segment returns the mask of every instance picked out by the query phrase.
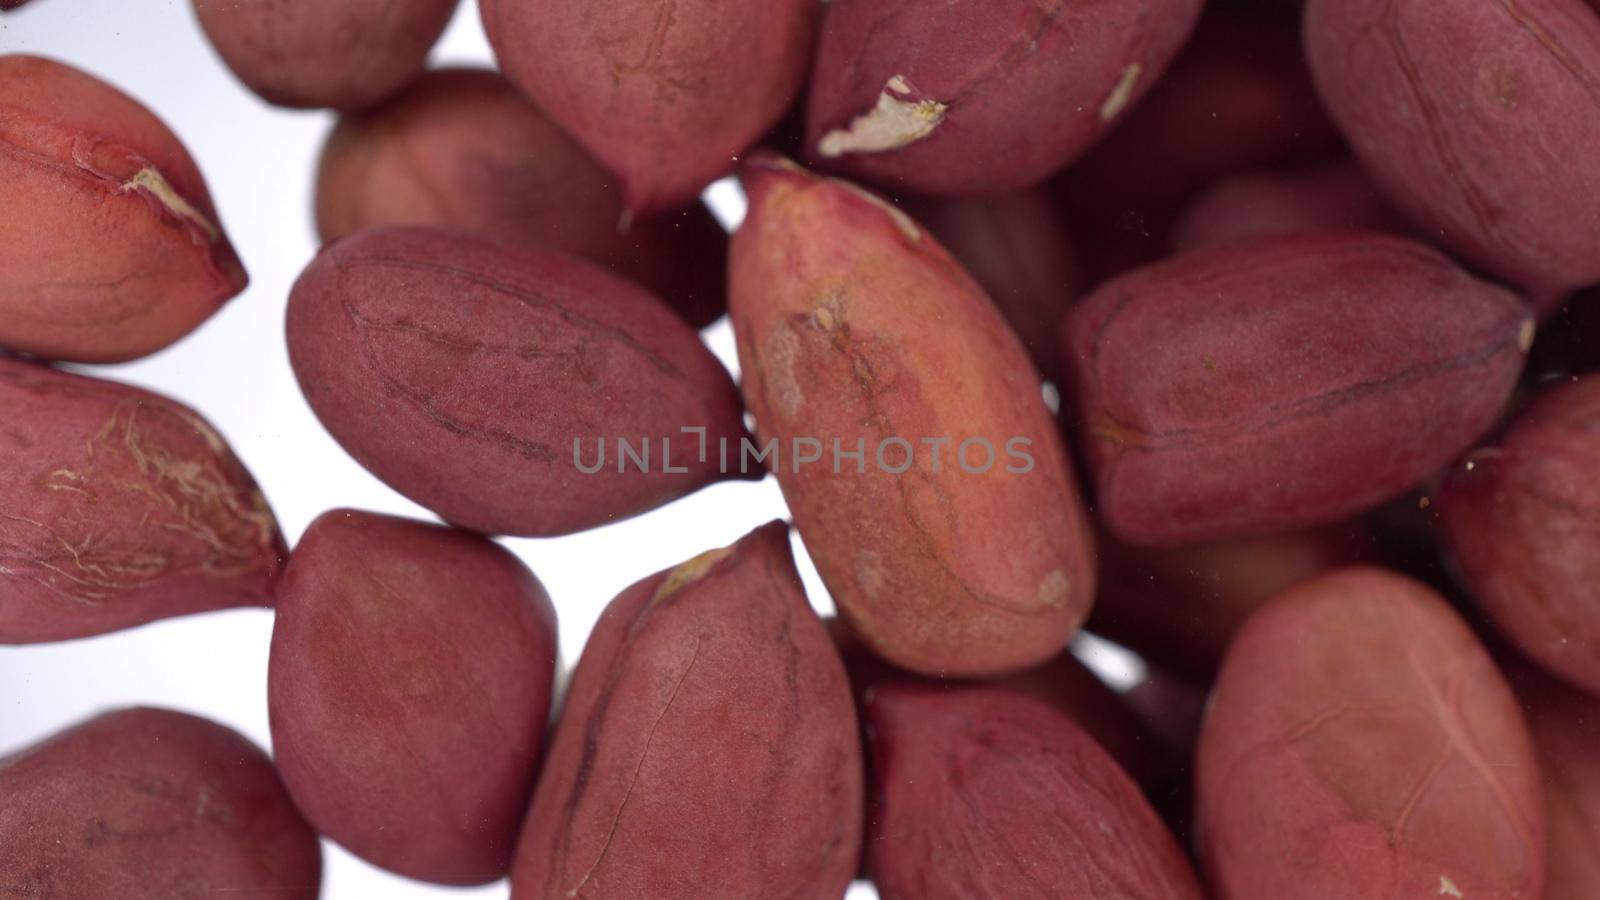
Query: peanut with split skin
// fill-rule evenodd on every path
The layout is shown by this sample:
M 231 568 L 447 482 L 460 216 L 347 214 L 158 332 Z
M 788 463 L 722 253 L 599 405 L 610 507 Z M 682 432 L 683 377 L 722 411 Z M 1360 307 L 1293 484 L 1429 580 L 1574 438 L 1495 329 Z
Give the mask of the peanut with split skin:
M 128 628 L 158 619 L 229 607 L 268 605 L 286 552 L 275 518 L 250 475 L 221 438 L 197 413 L 165 397 L 118 383 L 66 373 L 24 361 L 0 358 L 0 493 L 0 644 L 69 640 Z
M 1116 0 L 1087 4 L 1023 0 L 834 0 L 828 4 L 808 97 L 805 157 L 814 165 L 861 179 L 938 196 L 985 196 L 1032 186 L 1079 157 L 1129 111 L 1158 79 L 1194 27 L 1201 8 L 1200 0 Z
M 0 216 L 0 348 L 51 359 L 91 363 L 127 362 L 160 350 L 188 334 L 246 287 L 247 277 L 223 230 L 200 171 L 176 136 L 145 107 L 110 85 L 72 67 L 39 57 L 18 54 L 0 56 L 0 182 L 5 185 L 5 214 Z

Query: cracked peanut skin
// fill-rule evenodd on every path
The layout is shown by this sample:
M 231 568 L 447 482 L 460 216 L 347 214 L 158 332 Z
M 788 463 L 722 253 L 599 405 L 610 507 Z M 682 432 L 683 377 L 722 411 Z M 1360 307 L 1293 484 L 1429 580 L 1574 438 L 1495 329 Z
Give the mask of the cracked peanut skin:
M 1600 376 L 1590 375 L 1546 389 L 1513 422 L 1507 433 L 1455 463 L 1436 495 L 1441 535 L 1464 584 L 1503 634 L 1547 670 L 1592 693 L 1600 694 Z
M 66 373 L 24 361 L 0 358 L 0 539 L 0 644 L 68 640 L 120 630 L 160 619 L 231 607 L 268 606 L 286 551 L 275 518 L 250 475 L 212 427 L 190 409 L 164 397 L 127 385 Z
M 833 0 L 825 15 L 808 100 L 806 148 L 811 163 L 856 177 L 934 195 L 987 195 L 1035 185 L 1085 152 L 1145 94 L 1189 36 L 1200 14 L 1201 0 L 1115 0 L 1085 5 L 1051 0 Z
M 184 337 L 245 288 L 248 278 L 222 230 L 201 173 L 176 136 L 145 107 L 110 85 L 76 69 L 48 59 L 18 54 L 0 56 L 0 194 L 6 213 L 0 217 L 0 347 L 45 358 L 91 363 L 121 362 L 148 355 Z
M 1142 268 L 1105 284 L 1073 311 L 1063 328 L 1079 430 L 1094 476 L 1102 519 L 1118 537 L 1134 545 L 1161 546 L 1310 527 L 1339 520 L 1398 496 L 1439 470 L 1492 426 L 1506 404 L 1532 341 L 1532 315 L 1515 295 L 1471 276 L 1430 247 L 1376 234 L 1277 236 L 1201 251 Z
M 717 441 L 727 438 L 734 459 L 743 431 L 738 394 L 725 369 L 678 316 L 647 292 L 588 263 L 546 250 L 516 251 L 459 233 L 428 229 L 382 229 L 364 232 L 324 248 L 291 291 L 287 325 L 289 355 L 303 392 L 324 426 L 355 459 L 392 487 L 457 526 L 492 534 L 550 536 L 580 531 L 645 512 L 738 472 L 720 473 Z M 636 452 L 649 439 L 649 471 L 642 473 L 632 461 L 619 470 L 618 439 L 626 439 Z M 589 475 L 574 460 L 574 440 L 582 438 L 584 466 L 595 464 L 597 439 L 606 439 L 606 466 Z M 707 458 L 699 460 L 699 437 L 679 431 L 686 426 L 707 428 Z M 671 439 L 671 463 L 682 473 L 663 470 L 663 437 Z
M 423 71 L 428 54 L 449 22 L 459 0 L 192 0 L 195 16 L 215 51 L 238 79 L 268 103 L 290 108 L 354 110 L 375 104 L 394 93 Z
M 1037 700 L 1004 689 L 891 683 L 876 687 L 866 702 L 875 771 L 867 848 L 869 874 L 885 900 L 955 900 L 959 898 L 1143 900 L 1201 900 L 1204 896 L 1184 852 L 1135 783 L 1092 738 L 1064 715 Z
M 551 702 L 557 656 L 555 612 L 540 582 L 516 557 L 484 537 L 441 526 L 352 510 L 335 510 L 318 517 L 296 546 L 278 592 L 269 671 L 268 695 L 275 759 L 295 803 L 317 830 L 373 864 L 409 877 L 452 885 L 483 884 L 505 876 L 536 773 Z
M 238 732 L 204 719 L 163 709 L 133 708 L 102 714 L 0 760 L 0 884 L 7 896 L 50 898 L 116 897 L 125 900 L 206 900 L 222 896 L 256 900 L 315 900 L 320 892 L 322 860 L 318 837 L 297 812 L 267 755 Z
M 847 675 L 825 628 L 807 602 L 790 555 L 787 526 L 771 522 L 737 543 L 641 581 L 620 594 L 601 615 L 574 673 L 565 706 L 524 828 L 510 882 L 515 900 L 762 898 L 793 900 L 842 896 L 856 869 L 861 848 L 863 775 L 857 724 Z
M 1544 871 L 1545 835 L 1539 771 L 1526 725 L 1507 683 L 1463 620 L 1430 588 L 1390 571 L 1361 567 L 1341 570 L 1289 590 L 1250 620 L 1231 647 L 1212 693 L 1200 740 L 1197 770 L 1197 843 L 1208 881 L 1220 899 L 1245 900 L 1315 897 L 1324 900 L 1408 900 L 1452 895 L 1480 900 L 1528 900 L 1539 897 Z
M 1054 421 L 1041 398 L 1038 376 L 1018 339 L 976 283 L 931 236 L 892 206 L 844 182 L 817 178 L 782 159 L 766 156 L 746 164 L 743 177 L 752 207 L 731 248 L 730 303 L 747 401 L 762 441 L 778 439 L 788 455 L 796 437 L 823 441 L 825 461 L 795 470 L 786 457 L 777 475 L 797 526 L 843 615 L 874 650 L 906 670 L 942 677 L 1004 674 L 1041 664 L 1062 650 L 1087 613 L 1093 596 L 1094 556 L 1090 528 Z M 957 465 L 958 443 L 969 439 L 987 439 L 996 450 L 993 468 L 976 475 Z M 827 456 L 836 438 L 844 450 L 865 440 L 864 473 L 845 460 L 836 475 Z M 1029 440 L 1033 470 L 1015 474 L 1004 446 L 1014 438 Z M 906 455 L 890 443 L 881 469 L 875 451 L 893 437 L 912 443 L 916 455 L 909 472 L 893 474 Z M 935 472 L 933 449 L 922 440 L 950 437 Z M 981 467 L 983 450 L 974 444 L 968 460 Z
M 1600 893 L 1600 787 L 1600 698 L 1574 689 L 1527 666 L 1508 663 L 1505 669 L 1527 718 L 1538 757 L 1543 780 L 1548 839 L 1546 880 L 1541 900 L 1591 900 Z
M 491 237 L 512 246 L 543 246 L 584 258 L 648 287 L 699 328 L 724 313 L 727 234 L 703 204 L 624 227 L 622 199 L 614 178 L 497 73 L 470 68 L 430 71 L 384 105 L 342 118 L 323 149 L 316 191 L 316 214 L 322 241 L 330 242 L 368 228 L 405 225 L 457 228 Z
M 1306 5 L 1304 32 L 1312 73 L 1326 106 L 1365 168 L 1396 206 L 1471 262 L 1538 294 L 1574 289 L 1600 282 L 1600 168 L 1592 164 L 1593 148 L 1600 143 L 1600 19 L 1579 0 L 1317 0 Z
M 502 72 L 621 181 L 624 205 L 638 219 L 695 203 L 705 186 L 732 170 L 737 159 L 781 119 L 802 87 L 811 59 L 820 4 L 814 0 L 575 0 L 480 0 L 480 9 Z

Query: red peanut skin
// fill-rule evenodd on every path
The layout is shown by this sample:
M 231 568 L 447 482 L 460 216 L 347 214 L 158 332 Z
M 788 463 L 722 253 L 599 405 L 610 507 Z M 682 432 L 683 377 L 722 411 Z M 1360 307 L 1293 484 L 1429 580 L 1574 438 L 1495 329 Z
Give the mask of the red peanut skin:
M 5 184 L 5 214 L 0 217 L 0 347 L 47 358 L 93 363 L 130 361 L 164 348 L 189 333 L 245 288 L 248 278 L 224 233 L 200 172 L 176 136 L 146 108 L 113 87 L 81 71 L 45 58 L 18 54 L 0 56 L 0 183 Z
M 1198 845 L 1208 880 L 1217 898 L 1240 900 L 1311 896 L 1324 900 L 1389 900 L 1458 895 L 1483 899 L 1539 898 L 1543 880 L 1545 837 L 1539 769 L 1524 721 L 1506 682 L 1467 626 L 1438 595 L 1420 583 L 1382 569 L 1356 567 L 1329 574 L 1288 591 L 1251 619 L 1230 649 L 1209 703 L 1197 757 Z
M 330 242 L 368 228 L 388 226 L 437 226 L 472 231 L 514 246 L 543 246 L 587 259 L 641 284 L 661 296 L 698 328 L 716 319 L 725 309 L 726 233 L 703 205 L 624 228 L 622 198 L 613 178 L 497 73 L 471 69 L 447 69 L 427 73 L 382 106 L 343 118 L 323 149 L 316 192 L 316 216 L 322 240 Z
M 797 527 L 844 617 L 882 657 L 911 671 L 945 678 L 1002 674 L 1039 665 L 1062 651 L 1090 608 L 1094 581 L 1092 536 L 1055 424 L 1040 395 L 1038 377 L 1019 342 L 977 284 L 928 233 L 883 202 L 843 182 L 817 178 L 784 161 L 767 157 L 747 165 L 743 177 L 752 207 L 731 248 L 730 301 L 747 403 L 763 441 L 808 437 L 847 448 L 864 439 L 869 458 L 891 436 L 911 442 L 917 453 L 912 470 L 898 476 L 867 459 L 860 474 L 845 463 L 835 475 L 829 462 L 796 469 L 786 460 L 777 474 Z M 1017 475 L 1003 460 L 983 474 L 970 474 L 955 463 L 956 442 L 981 437 L 999 449 L 1015 436 L 1032 440 L 1033 470 Z M 938 472 L 923 438 L 953 437 Z M 901 460 L 903 452 L 891 448 L 887 460 Z
M 100 715 L 0 761 L 0 884 L 8 896 L 147 900 L 206 900 L 220 896 L 262 900 L 313 900 L 320 894 L 321 852 L 317 836 L 299 815 L 266 755 L 243 736 L 216 723 L 166 709 L 134 708 Z
M 625 206 L 637 219 L 692 204 L 708 184 L 730 171 L 739 156 L 780 120 L 801 89 L 811 57 L 820 5 L 816 0 L 719 0 L 684 4 L 673 0 L 478 0 L 501 70 L 556 123 L 580 142 L 620 180 Z
M 1081 294 L 1084 280 L 1073 237 L 1054 203 L 1040 190 L 1030 190 L 982 200 L 949 199 L 908 201 L 902 205 L 944 245 L 981 285 L 1024 344 L 1041 373 L 1054 380 L 1061 372 L 1059 325 L 1071 305 Z
M 1338 147 L 1338 135 L 1319 104 L 1301 50 L 1297 16 L 1282 15 L 1257 3 L 1247 9 L 1215 3 L 1208 5 L 1193 36 L 1148 96 L 1101 142 L 1063 174 L 1057 183 L 1092 284 L 1166 255 L 1173 220 L 1192 197 L 1218 179 L 1231 175 L 1317 159 Z
M 296 803 L 317 829 L 357 855 L 390 871 L 427 881 L 456 885 L 488 883 L 506 874 L 533 783 L 549 713 L 557 656 L 555 612 L 540 582 L 515 556 L 481 536 L 449 528 L 357 511 L 335 509 L 314 521 L 294 551 L 279 591 L 269 673 L 269 701 L 275 757 Z
M 422 71 L 429 52 L 449 22 L 459 0 L 192 0 L 196 18 L 219 56 L 239 80 L 267 102 L 284 107 L 351 110 L 371 106 L 397 91 Z
M 1546 882 L 1541 900 L 1587 900 L 1600 895 L 1600 836 L 1594 824 L 1600 821 L 1600 735 L 1600 699 L 1571 688 L 1528 667 L 1511 664 L 1506 670 L 1523 708 L 1538 755 L 1543 779 L 1548 839 Z
M 1065 330 L 1081 432 L 1096 480 L 1100 514 L 1117 537 L 1135 545 L 1162 546 L 1308 527 L 1336 521 L 1400 495 L 1446 464 L 1492 426 L 1508 400 L 1534 332 L 1528 311 L 1513 294 L 1471 277 L 1438 252 L 1399 238 L 1356 234 L 1274 237 L 1195 253 L 1132 272 L 1101 287 L 1073 312 Z
M 842 896 L 858 865 L 863 815 L 860 745 L 847 675 L 826 631 L 808 605 L 790 556 L 786 525 L 771 523 L 724 550 L 714 551 L 632 586 L 611 602 L 594 629 L 578 665 L 523 832 L 511 881 L 514 900 L 553 898 L 697 900 L 704 897 L 817 898 Z
M 743 433 L 737 392 L 726 372 L 688 326 L 649 293 L 586 263 L 547 250 L 515 251 L 457 233 L 423 228 L 368 231 L 326 247 L 298 281 L 290 298 L 287 329 L 291 362 L 312 409 L 349 453 L 386 483 L 455 525 L 487 533 L 540 536 L 570 533 L 639 514 L 727 476 L 718 473 L 718 440 L 725 437 L 735 449 Z M 615 440 L 626 437 L 636 449 L 650 437 L 650 472 L 618 471 Z M 592 464 L 602 436 L 609 445 L 606 468 L 583 475 L 572 457 L 574 439 L 583 438 L 585 464 Z M 709 453 L 700 462 L 698 436 L 679 432 L 682 427 L 707 427 Z M 663 471 L 662 438 L 672 438 L 671 463 L 686 473 Z
M 835 0 L 828 4 L 808 98 L 807 151 L 809 161 L 857 177 L 930 194 L 963 196 L 986 195 L 1032 186 L 1081 155 L 1147 92 L 1193 30 L 1202 5 L 1200 0 L 1117 0 L 1092 4 L 1072 4 L 1057 0 Z M 829 135 L 855 131 L 855 120 L 873 113 L 891 80 L 899 77 L 907 89 L 890 95 L 903 103 L 941 103 L 944 117 L 923 136 L 900 134 L 884 144 L 830 146 Z
M 1364 167 L 1397 207 L 1467 260 L 1538 293 L 1583 287 L 1600 279 L 1600 169 L 1588 162 L 1600 138 L 1600 18 L 1580 0 L 1520 0 L 1516 3 L 1482 3 L 1466 0 L 1320 0 L 1306 4 L 1305 45 L 1319 93 Z
M 1090 737 L 1060 713 L 1031 698 L 995 688 L 889 684 L 875 689 L 867 704 L 875 763 L 873 816 L 867 845 L 871 877 L 884 900 L 1100 898 L 1104 900 L 1202 900 L 1203 895 L 1184 853 L 1134 783 Z
M 1545 389 L 1514 421 L 1509 432 L 1455 464 L 1436 494 L 1441 536 L 1467 588 L 1503 634 L 1547 670 L 1592 693 L 1600 694 L 1600 377 L 1588 376 Z
M 1353 164 L 1344 161 L 1308 167 L 1254 172 L 1221 179 L 1190 202 L 1173 226 L 1172 245 L 1177 252 L 1184 252 L 1266 236 L 1345 231 L 1381 232 L 1403 234 L 1411 229 L 1391 210 L 1365 175 Z
M 170 617 L 231 607 L 268 605 L 286 552 L 275 518 L 249 473 L 208 423 L 190 409 L 164 397 L 126 385 L 61 372 L 20 360 L 0 358 L 0 513 L 0 644 L 58 641 L 103 634 Z
M 1375 557 L 1376 545 L 1360 523 L 1341 523 L 1319 528 L 1161 548 L 1132 547 L 1113 540 L 1102 540 L 1101 589 L 1087 628 L 1133 650 L 1146 659 L 1187 678 L 1206 683 L 1213 678 L 1230 641 L 1249 617 L 1284 589 L 1336 568 Z

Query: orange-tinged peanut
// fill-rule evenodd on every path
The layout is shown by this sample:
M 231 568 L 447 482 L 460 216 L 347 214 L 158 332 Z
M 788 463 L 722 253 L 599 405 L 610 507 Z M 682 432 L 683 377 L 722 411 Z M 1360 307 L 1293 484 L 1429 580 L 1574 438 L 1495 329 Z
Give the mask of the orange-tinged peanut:
M 763 442 L 777 441 L 776 473 L 802 536 L 844 617 L 873 648 L 890 661 L 921 674 L 957 676 L 1004 673 L 1038 665 L 1061 651 L 1088 611 L 1094 583 L 1092 538 L 1066 455 L 1026 352 L 982 290 L 929 233 L 893 206 L 845 182 L 818 178 L 776 157 L 761 157 L 744 169 L 752 206 L 731 250 L 730 301 L 747 401 Z M 822 461 L 803 465 L 804 441 L 816 441 Z M 859 461 L 832 458 L 835 446 L 865 451 Z
M 199 169 L 175 135 L 145 107 L 110 85 L 65 64 L 29 55 L 0 55 L 0 217 L 0 347 L 47 358 L 96 363 L 128 361 L 161 350 L 189 333 L 245 288 L 248 279 L 223 230 Z

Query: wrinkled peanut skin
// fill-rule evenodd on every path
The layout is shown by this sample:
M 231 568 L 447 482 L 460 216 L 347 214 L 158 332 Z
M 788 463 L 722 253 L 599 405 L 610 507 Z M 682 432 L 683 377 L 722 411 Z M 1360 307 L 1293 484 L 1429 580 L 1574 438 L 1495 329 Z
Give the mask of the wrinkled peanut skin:
M 1363 173 L 1353 163 L 1342 161 L 1311 166 L 1250 172 L 1217 180 L 1188 205 L 1173 226 L 1172 245 L 1176 251 L 1185 252 L 1267 236 L 1325 232 L 1354 231 L 1405 234 L 1412 229 L 1392 211 Z
M 651 288 L 698 328 L 710 323 L 725 310 L 726 233 L 703 205 L 625 227 L 621 195 L 613 177 L 496 73 L 472 68 L 430 71 L 384 105 L 342 118 L 323 149 L 316 192 L 316 214 L 321 238 L 327 243 L 368 228 L 406 225 L 457 228 L 491 237 L 513 246 L 543 246 L 584 258 Z
M 791 560 L 786 526 L 773 522 L 735 544 L 641 581 L 618 596 L 602 614 L 579 662 L 522 835 L 510 883 L 514 900 L 634 900 L 698 900 L 713 897 L 795 900 L 842 896 L 857 867 L 861 847 L 863 775 L 857 724 L 845 670 L 822 624 L 808 604 Z
M 1131 272 L 1104 285 L 1074 310 L 1064 329 L 1080 433 L 1093 469 L 1102 519 L 1120 539 L 1137 545 L 1163 546 L 1308 527 L 1336 521 L 1400 495 L 1444 466 L 1492 426 L 1508 400 L 1532 338 L 1531 314 L 1515 295 L 1472 277 L 1441 254 L 1420 244 L 1380 235 L 1340 234 L 1269 238 L 1196 252 Z
M 752 208 L 732 245 L 730 310 L 735 328 L 745 397 L 763 441 L 776 439 L 784 455 L 777 476 L 805 543 L 846 620 L 882 657 L 914 672 L 943 677 L 1001 674 L 1035 666 L 1060 653 L 1089 610 L 1095 580 L 1092 535 L 1054 422 L 1041 397 L 1038 376 L 1019 341 L 975 282 L 924 229 L 846 183 L 817 178 L 773 156 L 747 165 L 744 177 Z M 993 466 L 978 474 L 959 465 L 959 443 L 987 439 L 996 451 Z M 790 451 L 799 436 L 822 441 L 825 461 L 795 468 Z M 843 461 L 835 474 L 829 454 L 836 439 L 844 450 L 866 442 L 862 464 Z M 1026 439 L 1034 465 L 1024 473 L 1004 449 L 1013 438 Z M 914 451 L 910 470 L 895 475 L 907 456 L 904 446 L 889 445 L 880 466 L 877 452 L 892 437 L 908 442 Z M 937 462 L 927 440 L 950 437 Z M 969 446 L 972 469 L 982 468 L 984 450 Z
M 1042 375 L 1055 380 L 1061 373 L 1059 323 L 1081 293 L 1084 280 L 1073 237 L 1053 202 L 1040 190 L 1029 190 L 986 199 L 904 200 L 901 205 L 920 223 L 924 225 L 979 283 L 1020 338 Z
M 1239 900 L 1315 897 L 1321 900 L 1393 900 L 1458 895 L 1489 900 L 1539 898 L 1544 873 L 1545 835 L 1539 770 L 1526 725 L 1506 681 L 1465 623 L 1429 587 L 1383 569 L 1343 569 L 1289 590 L 1251 619 L 1232 645 L 1212 693 L 1199 744 L 1197 846 L 1216 897 Z
M 1600 700 L 1592 694 L 1581 692 L 1528 667 L 1511 662 L 1506 669 L 1529 724 L 1542 772 L 1548 833 L 1547 874 L 1542 900 L 1589 900 L 1600 895 L 1600 833 L 1595 828 L 1600 819 L 1600 722 Z
M 505 876 L 533 783 L 548 718 L 557 657 L 555 612 L 541 584 L 515 556 L 479 535 L 429 524 L 351 510 L 334 510 L 315 520 L 294 550 L 278 593 L 268 683 L 274 753 L 286 786 L 316 829 L 377 866 L 421 880 L 460 885 L 486 883 Z
M 230 607 L 268 604 L 286 552 L 276 521 L 251 476 L 218 435 L 197 413 L 169 399 L 126 385 L 61 372 L 20 360 L 0 358 L 0 537 L 0 644 L 66 640 L 111 632 L 159 619 Z
M 270 104 L 294 108 L 328 108 L 351 110 L 369 106 L 394 93 L 422 71 L 428 54 L 455 12 L 459 0 L 192 0 L 196 17 L 218 55 L 239 80 Z
M 48 898 L 118 898 L 122 900 L 209 900 L 221 896 L 258 900 L 314 900 L 320 895 L 321 851 L 317 836 L 297 812 L 266 754 L 241 735 L 221 725 L 189 715 L 161 709 L 133 708 L 100 715 L 0 761 L 0 882 L 8 896 Z
M 934 195 L 981 196 L 1032 186 L 1078 157 L 1112 127 L 1154 84 L 1195 26 L 1202 4 L 1199 0 L 1119 0 L 1079 5 L 1057 0 L 834 0 L 828 4 L 808 97 L 807 157 L 812 163 L 857 177 Z M 945 117 L 926 135 L 898 147 L 829 152 L 826 139 L 831 133 L 852 130 L 852 122 L 873 112 L 890 81 L 898 77 L 911 89 L 898 99 L 943 104 Z
M 814 0 L 726 0 L 691 2 L 672 0 L 479 0 L 480 11 L 502 72 L 621 181 L 624 204 L 637 219 L 693 204 L 705 186 L 730 171 L 740 156 L 783 116 L 803 85 L 809 67 L 821 4 Z
M 1548 388 L 1515 419 L 1508 433 L 1465 457 L 1452 468 L 1436 496 L 1443 540 L 1469 591 L 1502 632 L 1526 654 L 1553 673 L 1590 692 L 1600 694 L 1600 377 L 1589 375 Z
M 245 288 L 248 278 L 223 231 L 200 171 L 175 135 L 145 107 L 111 86 L 77 69 L 43 58 L 18 54 L 0 56 L 0 182 L 6 185 L 5 213 L 0 216 L 0 347 L 45 358 L 91 363 L 121 362 L 148 355 L 184 337 Z
M 1132 780 L 1092 739 L 1069 719 L 1037 700 L 1002 689 L 889 683 L 873 690 L 867 708 L 874 761 L 873 805 L 867 845 L 870 875 L 884 900 L 955 900 L 959 898 L 1026 900 L 1091 897 L 1112 900 L 1202 900 L 1203 894 L 1183 851 Z
M 723 478 L 718 461 L 718 439 L 728 438 L 733 459 L 743 432 L 738 395 L 726 371 L 682 320 L 649 293 L 593 266 L 549 250 L 516 251 L 462 234 L 430 229 L 383 229 L 362 233 L 326 247 L 297 282 L 290 299 L 287 328 L 290 358 L 308 402 L 329 431 L 357 461 L 399 491 L 455 525 L 487 533 L 546 536 L 579 531 L 647 511 Z M 649 438 L 649 472 L 630 463 L 619 472 L 617 440 L 625 438 L 635 451 Z M 586 475 L 574 460 L 574 440 L 583 439 L 583 464 L 593 466 L 600 437 L 607 441 L 606 467 Z M 681 433 L 684 427 L 707 428 L 708 451 L 702 461 L 698 435 Z M 663 439 L 670 439 L 672 465 L 686 472 L 667 472 L 662 465 Z
M 1282 591 L 1334 568 L 1374 558 L 1378 549 L 1367 529 L 1358 520 L 1319 528 L 1158 548 L 1135 547 L 1110 539 L 1102 540 L 1101 587 L 1088 629 L 1133 650 L 1148 661 L 1201 683 L 1210 683 L 1230 641 L 1250 616 Z
M 1488 3 L 1471 0 L 1316 0 L 1306 5 L 1304 29 L 1307 55 L 1321 97 L 1365 169 L 1396 206 L 1470 262 L 1537 293 L 1583 287 L 1600 281 L 1600 165 L 1593 165 L 1594 148 L 1600 144 L 1600 18 L 1580 0 L 1522 0 Z

